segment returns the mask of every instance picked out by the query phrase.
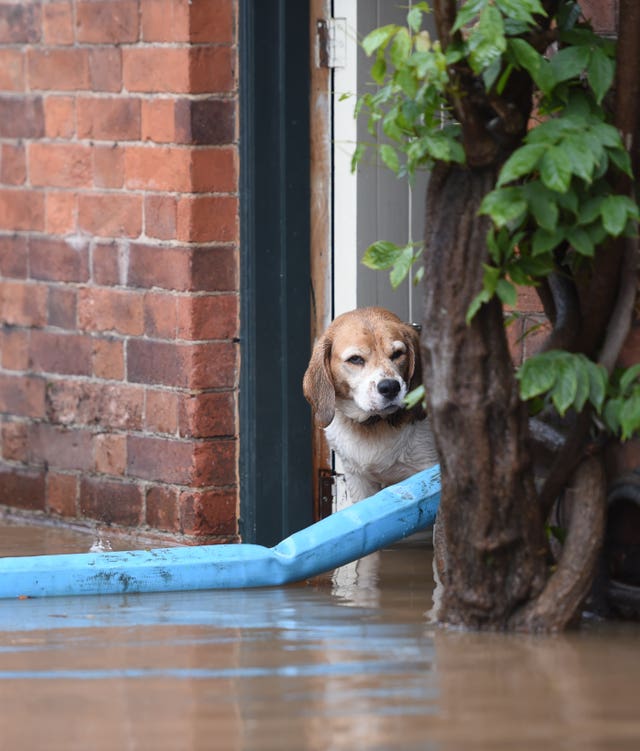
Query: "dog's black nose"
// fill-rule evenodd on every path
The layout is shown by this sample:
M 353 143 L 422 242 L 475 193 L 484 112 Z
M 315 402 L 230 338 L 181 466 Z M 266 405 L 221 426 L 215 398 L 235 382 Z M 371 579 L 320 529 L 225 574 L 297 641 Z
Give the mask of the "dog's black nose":
M 394 399 L 399 393 L 401 386 L 399 382 L 395 379 L 387 378 L 380 381 L 377 386 L 377 390 L 381 395 L 390 400 Z

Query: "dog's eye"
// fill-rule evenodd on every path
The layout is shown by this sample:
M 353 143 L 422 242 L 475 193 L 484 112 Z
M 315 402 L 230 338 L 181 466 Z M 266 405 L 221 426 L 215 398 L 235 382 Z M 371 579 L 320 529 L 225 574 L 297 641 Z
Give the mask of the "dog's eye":
M 390 355 L 390 359 L 392 360 L 396 360 L 403 356 L 406 353 L 402 350 L 396 350 Z
M 364 365 L 364 358 L 358 355 L 353 355 L 347 359 L 347 362 L 351 364 L 360 366 Z

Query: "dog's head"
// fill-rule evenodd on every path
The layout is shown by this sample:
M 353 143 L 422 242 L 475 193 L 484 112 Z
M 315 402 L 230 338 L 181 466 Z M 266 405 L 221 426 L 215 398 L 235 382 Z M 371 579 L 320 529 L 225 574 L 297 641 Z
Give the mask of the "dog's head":
M 403 408 L 406 393 L 421 384 L 421 373 L 418 332 L 412 327 L 404 323 L 394 314 L 382 308 L 363 308 L 346 313 L 336 318 L 315 345 L 303 382 L 304 395 L 312 406 L 320 424 L 325 427 L 332 421 L 337 407 L 349 418 L 363 423 L 373 417 L 388 417 Z

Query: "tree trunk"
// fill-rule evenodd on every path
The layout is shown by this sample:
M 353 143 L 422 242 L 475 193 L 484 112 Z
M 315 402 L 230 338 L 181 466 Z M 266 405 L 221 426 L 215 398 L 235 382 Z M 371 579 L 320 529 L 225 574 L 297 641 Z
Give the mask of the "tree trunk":
M 507 343 L 501 306 L 496 302 L 482 306 L 469 326 L 464 322 L 468 306 L 481 288 L 482 264 L 488 260 L 485 241 L 488 223 L 476 213 L 481 200 L 495 184 L 495 168 L 473 169 L 439 164 L 431 175 L 427 202 L 425 268 L 426 297 L 423 340 L 427 401 L 441 459 L 442 493 L 438 521 L 441 544 L 436 547 L 436 561 L 443 589 L 435 615 L 442 622 L 474 628 L 506 628 L 518 608 L 537 596 L 545 584 L 547 547 L 529 461 L 526 408 L 520 403 Z

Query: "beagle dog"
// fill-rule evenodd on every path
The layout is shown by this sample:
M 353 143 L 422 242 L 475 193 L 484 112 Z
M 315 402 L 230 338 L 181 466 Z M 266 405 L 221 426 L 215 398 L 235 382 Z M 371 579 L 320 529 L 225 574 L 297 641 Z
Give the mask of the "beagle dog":
M 421 365 L 418 333 L 413 327 L 404 323 L 394 314 L 382 308 L 370 307 L 352 311 L 337 317 L 314 346 L 309 365 L 303 380 L 303 391 L 325 433 L 329 445 L 343 461 L 348 498 L 353 503 L 374 494 L 387 485 L 394 484 L 438 462 L 429 420 L 420 404 L 408 410 L 403 402 L 407 393 L 421 383 Z

